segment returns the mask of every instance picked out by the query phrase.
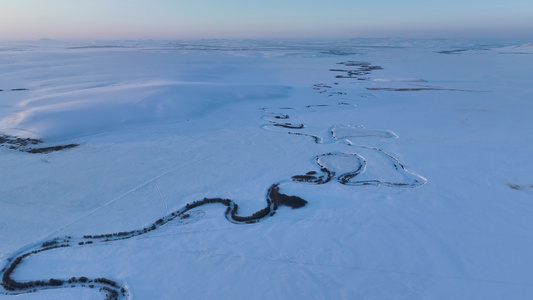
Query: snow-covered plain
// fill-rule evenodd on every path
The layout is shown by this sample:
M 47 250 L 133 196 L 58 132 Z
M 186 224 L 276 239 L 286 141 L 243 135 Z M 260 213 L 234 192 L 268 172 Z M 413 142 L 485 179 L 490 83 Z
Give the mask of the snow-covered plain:
M 69 239 L 69 246 L 29 255 L 12 271 L 11 278 L 19 282 L 80 277 L 111 279 L 127 291 L 118 298 L 153 299 L 528 299 L 533 293 L 533 45 L 463 41 L 382 39 L 334 41 L 130 41 L 108 42 L 70 41 L 2 42 L 0 48 L 0 144 L 0 265 L 4 275 L 14 259 L 56 238 Z M 268 189 L 278 183 L 280 193 L 304 198 L 308 203 L 297 210 L 281 205 L 274 214 L 252 224 L 238 224 L 224 217 L 225 207 L 219 204 L 201 205 L 147 233 L 120 240 L 95 239 L 89 246 L 83 236 L 139 230 L 203 198 L 228 198 L 239 205 L 238 215 L 247 216 L 267 206 Z M 0 288 L 0 299 L 104 299 L 106 293 L 77 283 L 51 289 L 38 289 L 33 293 L 20 293 Z M 44 153 L 27 153 L 27 149 L 74 144 L 78 147 Z M 42 144 L 20 146 L 22 138 L 40 139 Z

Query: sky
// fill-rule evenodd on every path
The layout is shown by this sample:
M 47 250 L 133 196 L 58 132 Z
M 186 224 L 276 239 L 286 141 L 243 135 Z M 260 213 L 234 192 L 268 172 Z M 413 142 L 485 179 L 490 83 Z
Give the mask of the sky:
M 104 39 L 162 39 L 229 38 L 345 38 L 372 37 L 469 38 L 506 37 L 533 37 L 533 0 L 373 0 L 196 0 L 192 1 L 174 0 L 0 0 L 0 39 L 79 38 Z

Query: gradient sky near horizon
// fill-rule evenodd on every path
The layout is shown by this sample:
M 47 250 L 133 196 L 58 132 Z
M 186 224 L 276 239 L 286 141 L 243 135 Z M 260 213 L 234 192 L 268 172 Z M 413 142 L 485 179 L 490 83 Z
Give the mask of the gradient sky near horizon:
M 533 0 L 438 0 L 383 0 L 379 1 L 345 0 L 199 0 L 192 1 L 172 0 L 0 0 L 0 39 L 78 38 L 115 39 L 151 38 L 156 39 L 193 38 L 303 38 L 412 37 L 435 38 L 452 37 L 518 37 L 533 38 Z

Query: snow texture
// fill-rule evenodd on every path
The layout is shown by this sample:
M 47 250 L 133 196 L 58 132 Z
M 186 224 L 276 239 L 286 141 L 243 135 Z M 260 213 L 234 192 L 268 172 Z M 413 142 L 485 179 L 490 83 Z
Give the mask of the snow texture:
M 243 40 L 177 41 L 70 41 L 0 42 L 0 223 L 1 299 L 215 299 L 528 299 L 533 292 L 533 161 L 533 125 L 532 44 L 442 40 L 359 39 L 339 41 L 265 41 Z

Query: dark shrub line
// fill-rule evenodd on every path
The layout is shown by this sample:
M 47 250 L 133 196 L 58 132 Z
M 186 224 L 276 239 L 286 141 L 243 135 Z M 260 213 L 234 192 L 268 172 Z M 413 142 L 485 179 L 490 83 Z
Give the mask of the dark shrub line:
M 66 145 L 62 145 L 49 147 L 37 148 L 32 148 L 25 150 L 23 150 L 21 151 L 34 154 L 39 153 L 48 153 L 62 150 L 67 149 L 73 148 L 79 146 L 79 144 L 70 144 Z
M 322 140 L 322 138 L 314 135 L 302 133 L 296 132 L 288 132 L 288 134 L 296 135 L 307 136 L 312 137 L 314 141 L 316 144 L 320 144 Z
M 238 204 L 229 199 L 217 198 L 206 198 L 187 204 L 182 208 L 166 216 L 161 218 L 141 229 L 98 235 L 83 235 L 84 241 L 79 241 L 78 246 L 87 245 L 96 242 L 106 242 L 127 239 L 150 232 L 177 218 L 185 219 L 191 217 L 187 212 L 198 207 L 209 204 L 220 204 L 226 207 L 224 214 L 227 219 L 233 223 L 246 224 L 257 222 L 266 217 L 274 215 L 279 206 L 287 206 L 294 209 L 306 205 L 307 201 L 297 196 L 286 195 L 280 192 L 279 182 L 269 188 L 266 195 L 267 206 L 248 216 L 238 216 Z M 7 258 L 10 263 L 2 269 L 2 280 L 1 284 L 7 291 L 30 292 L 38 291 L 34 288 L 53 288 L 71 286 L 77 287 L 76 283 L 80 283 L 82 287 L 86 287 L 85 283 L 95 283 L 103 285 L 99 290 L 106 293 L 106 299 L 118 299 L 121 294 L 125 296 L 127 291 L 123 286 L 119 286 L 115 281 L 101 277 L 91 280 L 83 276 L 77 279 L 73 277 L 67 280 L 55 279 L 18 282 L 11 278 L 14 271 L 27 256 L 54 249 L 73 246 L 76 242 L 70 242 L 71 236 L 63 239 L 56 238 L 38 245 L 38 249 Z M 316 157 L 316 161 L 323 175 L 318 176 L 316 171 L 311 171 L 303 175 L 296 175 L 292 177 L 292 181 L 303 182 L 309 182 L 315 184 L 324 184 L 335 178 L 335 174 L 320 163 L 320 158 L 326 156 L 335 154 L 327 153 Z M 413 186 L 419 183 L 416 179 L 411 183 L 392 183 L 373 180 L 350 182 L 352 178 L 358 175 L 364 169 L 365 161 L 356 170 L 343 174 L 337 179 L 341 184 L 352 185 L 371 185 L 386 184 L 396 186 Z M 395 168 L 400 171 L 406 171 L 403 165 L 394 157 L 380 149 L 370 148 L 381 153 L 391 159 Z M 88 287 L 95 287 L 92 284 Z
M 303 129 L 305 125 L 301 124 L 283 123 L 278 123 L 272 122 L 274 126 L 282 127 L 290 129 Z
M 279 183 L 275 183 L 269 188 L 266 198 L 267 206 L 257 211 L 249 216 L 242 216 L 238 215 L 238 204 L 229 199 L 217 198 L 205 198 L 201 200 L 186 204 L 185 207 L 157 220 L 153 223 L 141 229 L 107 234 L 93 235 L 84 235 L 83 238 L 87 241 L 78 241 L 77 245 L 80 246 L 91 244 L 95 241 L 104 242 L 126 239 L 152 231 L 176 218 L 189 218 L 188 211 L 201 206 L 209 204 L 220 204 L 226 207 L 225 215 L 228 220 L 234 223 L 246 224 L 255 223 L 266 217 L 273 216 L 278 207 L 284 205 L 294 208 L 298 208 L 303 206 L 308 202 L 299 197 L 286 195 L 279 192 Z M 85 283 L 96 283 L 103 285 L 99 290 L 106 293 L 106 299 L 118 299 L 121 293 L 125 297 L 127 290 L 123 287 L 118 285 L 116 281 L 101 277 L 92 280 L 84 276 L 78 278 L 72 277 L 66 280 L 52 278 L 48 280 L 39 280 L 24 282 L 19 282 L 11 278 L 14 271 L 23 261 L 28 256 L 53 249 L 76 246 L 76 242 L 70 242 L 71 236 L 64 239 L 56 238 L 42 243 L 37 250 L 30 251 L 8 259 L 7 260 L 11 264 L 2 270 L 2 280 L 1 284 L 5 290 L 23 293 L 38 291 L 34 288 L 44 288 L 75 287 L 80 283 L 82 287 L 86 287 Z M 94 284 L 90 284 L 89 288 L 94 287 Z
M 37 145 L 43 143 L 43 141 L 39 139 L 24 138 L 2 134 L 0 134 L 0 146 L 4 146 L 10 149 L 33 154 L 42 153 L 48 153 L 61 150 L 73 148 L 79 146 L 79 144 L 71 144 L 55 146 L 38 148 L 31 148 L 30 145 Z

